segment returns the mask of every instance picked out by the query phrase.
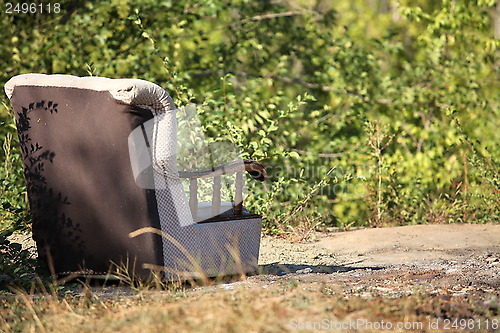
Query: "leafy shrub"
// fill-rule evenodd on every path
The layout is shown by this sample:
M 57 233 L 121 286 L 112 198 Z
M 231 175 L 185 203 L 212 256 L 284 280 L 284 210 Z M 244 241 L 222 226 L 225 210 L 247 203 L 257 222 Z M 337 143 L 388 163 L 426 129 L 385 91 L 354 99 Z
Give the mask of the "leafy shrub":
M 0 279 L 0 289 L 2 289 L 5 285 L 30 286 L 35 276 L 35 270 L 38 265 L 37 261 L 33 257 L 32 253 L 27 249 L 23 249 L 21 243 L 13 242 L 8 238 L 13 234 L 13 230 L 5 230 L 0 232 L 0 275 L 2 275 L 2 279 Z
M 368 2 L 357 0 L 350 3 L 319 1 L 312 5 L 281 2 L 229 2 L 222 0 L 194 3 L 187 1 L 67 1 L 60 1 L 64 11 L 57 15 L 4 15 L 0 24 L 5 34 L 0 56 L 8 66 L 0 75 L 2 83 L 15 74 L 33 72 L 142 78 L 163 86 L 180 106 L 193 103 L 203 106 L 200 116 L 212 140 L 228 139 L 241 147 L 245 157 L 261 160 L 268 166 L 270 180 L 263 185 L 252 183 L 247 204 L 251 209 L 264 215 L 266 230 L 280 232 L 306 225 L 313 227 L 319 223 L 338 226 L 465 222 L 482 222 L 498 218 L 498 176 L 494 167 L 499 159 L 499 86 L 494 61 L 500 43 L 493 36 L 489 13 L 496 4 L 491 0 L 472 2 L 463 0 L 435 3 L 419 0 L 413 6 L 399 5 L 396 1 Z M 8 168 L 2 171 L 2 223 L 18 229 L 28 227 L 19 153 L 12 151 Z M 1 112 L 0 140 L 5 143 L 8 134 L 15 136 L 5 97 Z M 388 139 L 379 146 L 372 141 L 382 134 Z M 379 134 L 366 124 L 379 124 Z M 455 118 L 460 121 L 462 130 L 456 126 Z

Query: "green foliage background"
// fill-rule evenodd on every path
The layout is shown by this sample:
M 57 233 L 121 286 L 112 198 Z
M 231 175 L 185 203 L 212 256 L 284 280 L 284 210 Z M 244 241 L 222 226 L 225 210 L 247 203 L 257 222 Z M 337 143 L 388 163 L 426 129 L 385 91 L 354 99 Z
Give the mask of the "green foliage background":
M 324 224 L 345 227 L 356 225 L 382 226 L 400 224 L 498 221 L 500 214 L 500 178 L 498 173 L 500 125 L 498 58 L 499 40 L 494 38 L 493 23 L 496 2 L 492 0 L 464 1 L 395 0 L 237 1 L 214 0 L 196 1 L 117 0 L 107 1 L 60 0 L 61 13 L 7 14 L 3 2 L 0 23 L 0 82 L 4 83 L 12 76 L 29 72 L 138 78 L 151 81 L 165 88 L 179 106 L 191 103 L 203 104 L 201 116 L 205 129 L 214 140 L 227 139 L 241 146 L 245 157 L 260 160 L 268 166 L 270 178 L 264 185 L 251 183 L 246 206 L 265 216 L 265 227 L 270 232 Z M 0 141 L 5 144 L 1 156 L 2 202 L 1 215 L 3 228 L 20 229 L 29 228 L 23 176 L 10 104 L 3 94 L 0 109 Z

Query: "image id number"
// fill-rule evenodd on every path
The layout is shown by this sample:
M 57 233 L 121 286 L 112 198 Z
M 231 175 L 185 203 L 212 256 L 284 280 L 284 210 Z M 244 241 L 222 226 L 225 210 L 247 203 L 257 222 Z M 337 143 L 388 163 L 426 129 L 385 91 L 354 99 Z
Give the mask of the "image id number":
M 454 319 L 456 320 L 445 319 L 443 322 L 443 329 L 447 330 L 452 329 L 458 329 L 463 330 L 467 329 L 471 330 L 482 329 L 491 330 L 489 329 L 498 330 L 500 326 L 498 319 L 485 319 L 481 320 L 467 319 Z
M 61 11 L 61 7 L 60 3 L 36 4 L 38 3 L 6 3 L 5 8 L 5 13 L 10 14 L 17 14 L 24 13 L 22 14 L 51 13 L 58 13 Z

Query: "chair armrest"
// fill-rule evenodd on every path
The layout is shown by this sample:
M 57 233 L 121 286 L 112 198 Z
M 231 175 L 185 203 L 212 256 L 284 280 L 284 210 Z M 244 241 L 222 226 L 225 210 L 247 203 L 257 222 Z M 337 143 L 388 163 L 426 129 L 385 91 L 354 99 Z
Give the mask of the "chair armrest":
M 264 181 L 267 176 L 267 173 L 264 166 L 259 162 L 251 160 L 237 160 L 231 162 L 225 163 L 208 169 L 204 169 L 193 171 L 179 171 L 180 178 L 187 178 L 191 179 L 202 178 L 217 177 L 222 175 L 229 174 L 246 171 L 251 175 L 251 177 L 259 181 Z

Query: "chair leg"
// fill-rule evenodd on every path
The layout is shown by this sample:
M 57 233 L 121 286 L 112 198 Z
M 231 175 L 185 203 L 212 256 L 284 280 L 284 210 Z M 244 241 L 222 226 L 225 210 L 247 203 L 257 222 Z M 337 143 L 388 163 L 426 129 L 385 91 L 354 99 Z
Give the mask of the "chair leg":
M 190 195 L 189 204 L 193 219 L 194 220 L 196 221 L 197 217 L 198 203 L 197 194 L 198 190 L 198 186 L 197 179 L 190 179 L 190 184 L 189 189 Z
M 234 208 L 234 214 L 236 215 L 240 215 L 242 214 L 242 210 L 243 188 L 243 172 L 237 172 L 236 174 L 235 189 L 235 194 L 234 199 L 235 203 Z
M 216 216 L 220 214 L 221 198 L 221 178 L 220 176 L 216 176 L 213 180 L 213 188 L 212 209 L 212 216 Z

